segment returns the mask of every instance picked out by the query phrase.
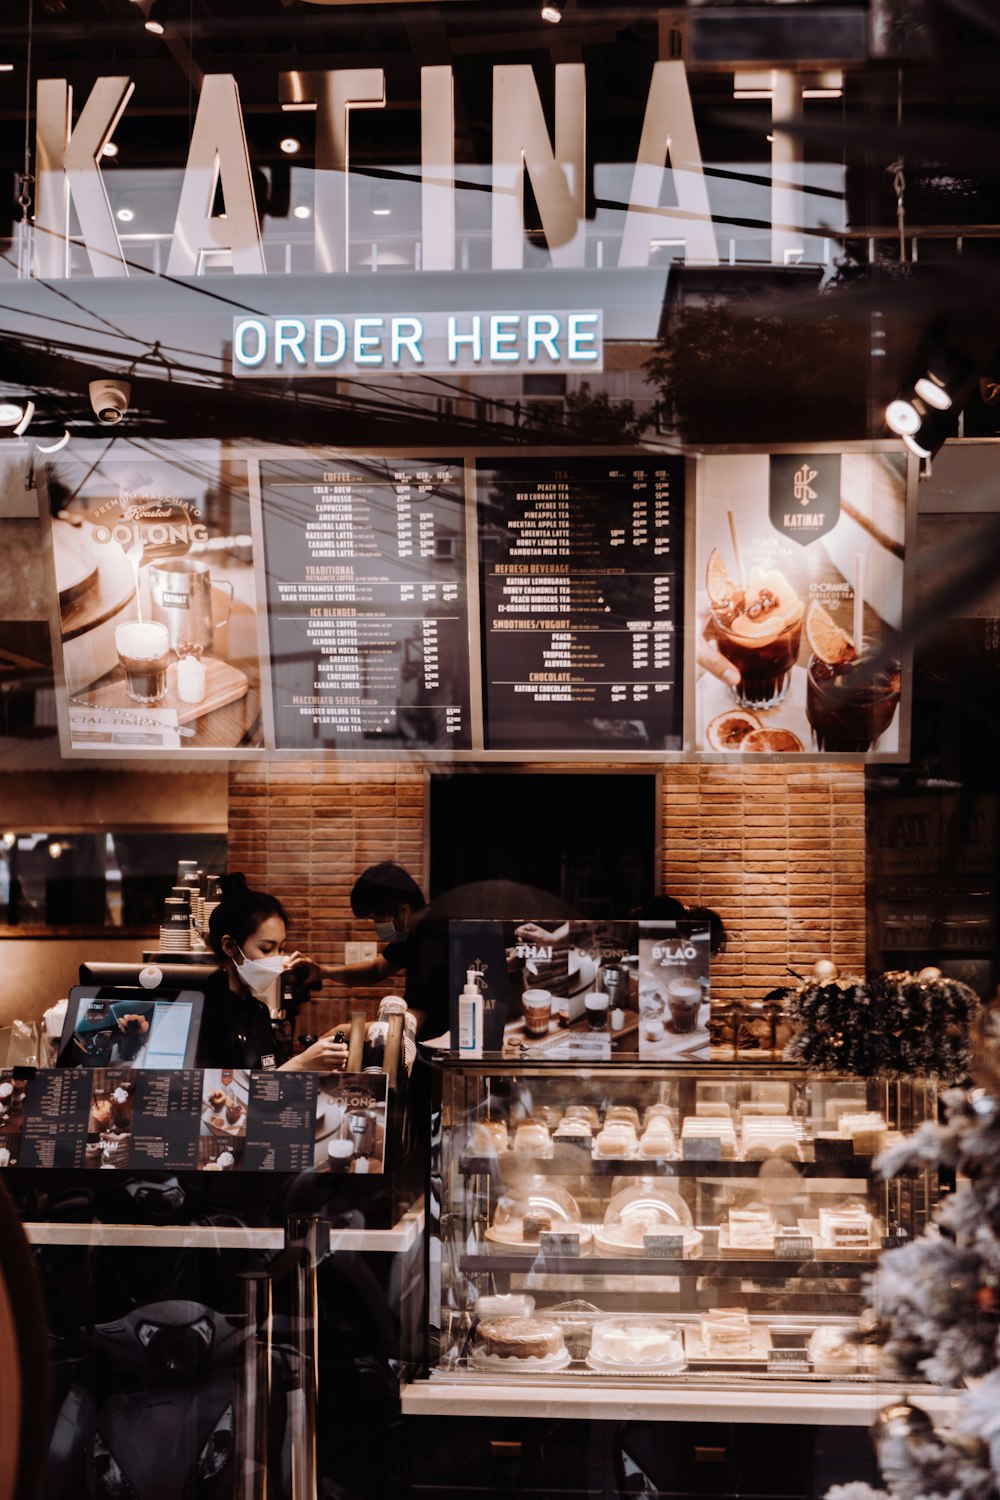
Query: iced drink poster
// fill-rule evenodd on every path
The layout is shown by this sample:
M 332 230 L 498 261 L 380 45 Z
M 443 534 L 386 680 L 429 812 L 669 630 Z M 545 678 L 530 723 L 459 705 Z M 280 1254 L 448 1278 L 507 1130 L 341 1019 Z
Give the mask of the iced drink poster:
M 903 614 L 906 529 L 906 458 L 889 452 L 802 450 L 767 454 L 709 455 L 700 460 L 698 484 L 696 643 L 696 749 L 737 754 L 884 755 L 896 758 L 906 751 L 907 730 L 904 653 L 900 635 Z
M 644 1058 L 663 1060 L 685 1055 L 705 1045 L 708 1039 L 710 947 L 710 928 L 682 921 L 677 923 L 640 922 L 638 944 L 639 1053 Z

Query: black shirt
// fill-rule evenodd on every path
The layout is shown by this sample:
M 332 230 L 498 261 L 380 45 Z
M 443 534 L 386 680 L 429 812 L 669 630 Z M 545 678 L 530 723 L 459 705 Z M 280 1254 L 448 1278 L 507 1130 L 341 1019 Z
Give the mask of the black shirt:
M 269 1012 L 265 1004 L 252 995 L 240 996 L 230 989 L 227 975 L 224 971 L 205 988 L 205 1003 L 197 1055 L 197 1066 L 201 1068 L 250 1069 L 274 1068 L 276 1064 L 276 1045 Z

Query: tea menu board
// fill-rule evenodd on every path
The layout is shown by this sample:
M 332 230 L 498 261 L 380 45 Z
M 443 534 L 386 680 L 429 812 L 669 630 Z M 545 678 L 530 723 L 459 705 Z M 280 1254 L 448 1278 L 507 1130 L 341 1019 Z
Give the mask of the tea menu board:
M 261 461 L 260 471 L 275 743 L 277 749 L 444 750 L 470 748 L 468 625 L 465 566 L 464 469 L 460 459 L 334 457 Z
M 15 1070 L 0 1074 L 0 1167 L 116 1169 L 134 1171 L 248 1171 L 376 1173 L 383 1171 L 386 1140 L 387 1081 L 386 1076 L 213 1069 L 139 1072 L 123 1068 Z
M 520 457 L 477 461 L 477 492 L 482 613 L 485 749 L 662 751 L 682 749 L 683 463 L 680 459 L 589 455 L 569 458 Z

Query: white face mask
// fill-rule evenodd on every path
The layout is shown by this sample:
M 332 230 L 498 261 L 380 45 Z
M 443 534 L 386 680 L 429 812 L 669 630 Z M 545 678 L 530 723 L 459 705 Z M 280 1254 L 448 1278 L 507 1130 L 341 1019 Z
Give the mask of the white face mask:
M 285 958 L 278 953 L 261 959 L 248 959 L 241 948 L 239 950 L 244 962 L 234 962 L 239 976 L 255 997 L 262 998 L 269 993 L 276 977 L 285 971 Z
M 373 924 L 378 941 L 384 943 L 389 943 L 399 936 L 399 933 L 393 922 L 389 921 L 375 922 Z

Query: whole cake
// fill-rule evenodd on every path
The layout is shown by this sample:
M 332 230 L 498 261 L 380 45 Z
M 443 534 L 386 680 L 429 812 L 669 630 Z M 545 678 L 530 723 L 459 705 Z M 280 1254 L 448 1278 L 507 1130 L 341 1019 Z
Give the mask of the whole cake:
M 557 1323 L 540 1318 L 500 1318 L 480 1322 L 476 1330 L 477 1347 L 482 1354 L 505 1359 L 539 1359 L 561 1354 L 565 1347 L 563 1333 Z
M 678 1330 L 671 1325 L 658 1325 L 637 1320 L 606 1320 L 595 1325 L 591 1342 L 591 1357 L 609 1363 L 648 1366 L 683 1360 L 683 1348 Z

